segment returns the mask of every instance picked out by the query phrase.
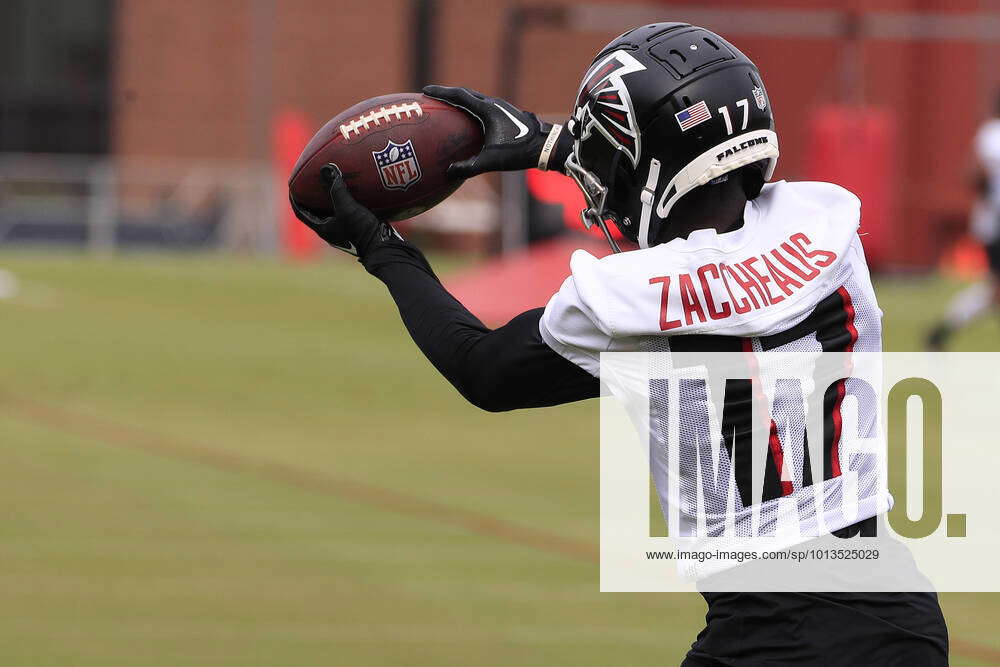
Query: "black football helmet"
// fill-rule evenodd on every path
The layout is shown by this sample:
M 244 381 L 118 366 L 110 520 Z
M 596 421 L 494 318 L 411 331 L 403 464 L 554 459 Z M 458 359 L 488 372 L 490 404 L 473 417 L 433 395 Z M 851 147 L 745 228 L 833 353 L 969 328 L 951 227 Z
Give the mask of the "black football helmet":
M 574 139 L 574 148 L 565 169 L 583 191 L 588 207 L 581 213 L 585 226 L 599 225 L 616 252 L 620 251 L 605 223 L 609 218 L 626 237 L 645 249 L 654 243 L 672 207 L 685 194 L 746 166 L 744 185 L 749 199 L 757 196 L 764 182 L 771 178 L 778 158 L 778 144 L 769 100 L 757 66 L 729 42 L 709 30 L 683 23 L 658 23 L 635 28 L 611 42 L 598 54 L 582 81 L 568 128 Z

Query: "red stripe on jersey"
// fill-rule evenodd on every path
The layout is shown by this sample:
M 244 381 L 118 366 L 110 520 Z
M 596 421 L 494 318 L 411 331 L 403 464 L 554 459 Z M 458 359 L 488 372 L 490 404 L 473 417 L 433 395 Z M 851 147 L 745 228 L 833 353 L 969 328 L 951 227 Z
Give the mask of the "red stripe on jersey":
M 837 384 L 837 396 L 832 413 L 834 429 L 831 445 L 831 473 L 833 477 L 840 476 L 842 472 L 839 459 L 840 452 L 839 447 L 842 434 L 843 422 L 841 411 L 842 403 L 846 393 L 846 379 L 840 379 Z M 855 323 L 855 311 L 850 294 L 846 288 L 842 286 L 837 291 L 842 300 L 845 317 L 844 326 L 850 336 L 850 340 L 845 347 L 845 352 L 849 353 L 853 351 L 853 347 L 859 337 Z
M 778 473 L 783 496 L 789 496 L 793 491 L 793 485 L 792 481 L 781 478 L 784 467 L 784 461 L 783 446 L 779 437 L 776 422 L 772 419 L 771 421 L 769 439 L 769 445 Z
M 768 445 L 776 468 L 782 496 L 788 496 L 794 492 L 793 482 L 782 478 L 784 471 L 784 458 L 783 445 L 780 439 L 775 421 L 771 418 L 769 432 Z M 743 338 L 741 342 L 743 350 L 748 360 L 749 365 L 755 378 L 759 378 L 758 373 L 759 368 L 754 354 L 752 338 Z M 758 392 L 758 397 L 762 405 L 766 405 L 766 398 Z M 763 408 L 764 418 L 768 417 L 766 408 Z

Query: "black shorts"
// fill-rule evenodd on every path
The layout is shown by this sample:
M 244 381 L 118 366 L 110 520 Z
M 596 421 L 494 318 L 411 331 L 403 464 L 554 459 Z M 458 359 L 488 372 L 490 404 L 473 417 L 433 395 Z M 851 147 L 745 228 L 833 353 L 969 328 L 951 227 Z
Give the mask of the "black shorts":
M 706 586 L 702 594 L 708 604 L 705 629 L 701 631 L 681 667 L 721 666 L 762 667 L 773 665 L 820 665 L 833 667 L 906 666 L 936 667 L 948 665 L 948 636 L 946 624 L 935 592 L 855 592 L 851 593 L 751 592 L 708 592 L 712 588 Z M 865 569 L 874 581 L 891 586 L 894 577 L 906 574 L 900 581 L 930 584 L 919 571 L 907 547 L 889 535 L 883 516 L 870 518 L 835 532 L 839 540 L 882 535 L 878 545 L 883 557 Z M 716 586 L 715 591 L 739 590 Z M 818 561 L 813 565 L 823 569 L 823 563 Z
M 814 665 L 851 667 L 880 666 L 948 666 L 948 639 L 946 625 L 935 593 L 703 593 L 709 607 L 706 616 L 707 626 L 700 632 L 681 667 L 723 666 L 762 667 L 773 665 Z

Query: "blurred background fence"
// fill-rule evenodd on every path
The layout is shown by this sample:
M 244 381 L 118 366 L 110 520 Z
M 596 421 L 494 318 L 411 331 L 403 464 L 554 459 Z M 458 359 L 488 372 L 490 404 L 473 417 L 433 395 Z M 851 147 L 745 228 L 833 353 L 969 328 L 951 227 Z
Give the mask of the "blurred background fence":
M 283 188 L 287 158 L 327 118 L 360 99 L 435 82 L 465 85 L 501 95 L 551 118 L 565 118 L 582 72 L 600 46 L 627 28 L 650 21 L 681 20 L 705 25 L 732 39 L 758 63 L 764 73 L 783 143 L 778 178 L 835 180 L 856 191 L 865 201 L 866 242 L 873 263 L 881 268 L 929 269 L 963 236 L 969 201 L 970 142 L 1000 87 L 1000 0 L 707 0 L 699 3 L 542 0 L 475 2 L 464 0 L 373 0 L 363 3 L 313 0 L 5 0 L 0 7 L 0 244 L 84 245 L 103 252 L 113 248 L 203 248 L 315 256 L 316 249 L 296 253 Z M 575 221 L 578 195 L 559 178 L 530 174 L 506 178 L 486 177 L 415 225 L 427 242 L 502 253 L 555 235 L 583 233 Z M 290 134 L 281 125 L 289 117 L 298 118 L 302 131 Z
M 278 243 L 275 175 L 271 164 L 243 161 L 120 157 L 83 155 L 0 153 L 0 245 L 30 245 L 83 246 L 99 254 L 121 249 L 213 249 L 249 251 L 259 253 L 275 252 Z

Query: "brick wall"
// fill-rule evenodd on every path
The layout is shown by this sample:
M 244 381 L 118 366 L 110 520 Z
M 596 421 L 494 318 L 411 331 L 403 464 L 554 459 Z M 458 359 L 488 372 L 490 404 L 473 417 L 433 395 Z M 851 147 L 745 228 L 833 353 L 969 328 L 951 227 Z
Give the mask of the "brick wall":
M 269 119 L 280 108 L 300 109 L 316 124 L 362 98 L 410 88 L 410 3 L 406 0 L 118 0 L 113 139 L 117 153 L 238 158 L 267 155 Z M 868 41 L 862 51 L 861 95 L 867 103 L 889 108 L 898 118 L 900 134 L 897 193 L 901 203 L 899 261 L 928 262 L 936 249 L 931 222 L 945 215 L 960 215 L 970 198 L 965 182 L 970 141 L 985 108 L 984 81 L 1000 82 L 1000 71 L 990 65 L 999 53 L 962 40 L 881 39 Z M 724 33 L 758 63 L 764 75 L 783 141 L 778 177 L 799 177 L 804 163 L 805 128 L 810 109 L 837 99 L 842 87 L 844 40 L 837 34 L 811 36 L 764 35 L 736 28 Z M 526 31 L 513 101 L 544 114 L 567 113 L 580 77 L 595 52 L 623 29 L 623 18 L 584 32 L 542 27 Z M 511 66 L 501 51 L 502 25 L 511 0 L 439 0 L 436 67 L 438 81 L 498 92 L 502 70 Z M 913 16 L 932 11 L 958 14 L 979 8 L 979 0 L 840 0 L 823 3 L 829 9 L 900 12 Z M 664 2 L 646 3 L 668 21 L 687 8 L 732 8 L 734 3 L 721 0 L 687 0 L 679 10 Z M 739 8 L 818 8 L 811 0 L 740 0 Z M 597 1 L 593 4 L 624 11 L 621 3 Z M 569 0 L 551 0 L 547 5 L 570 5 Z
M 404 0 L 366 0 L 362 2 L 311 0 L 120 0 L 116 29 L 114 124 L 115 152 L 127 154 L 240 158 L 258 156 L 267 150 L 270 115 L 285 106 L 303 110 L 317 122 L 360 99 L 402 88 L 407 80 L 404 56 L 408 46 L 406 29 L 408 3 Z

